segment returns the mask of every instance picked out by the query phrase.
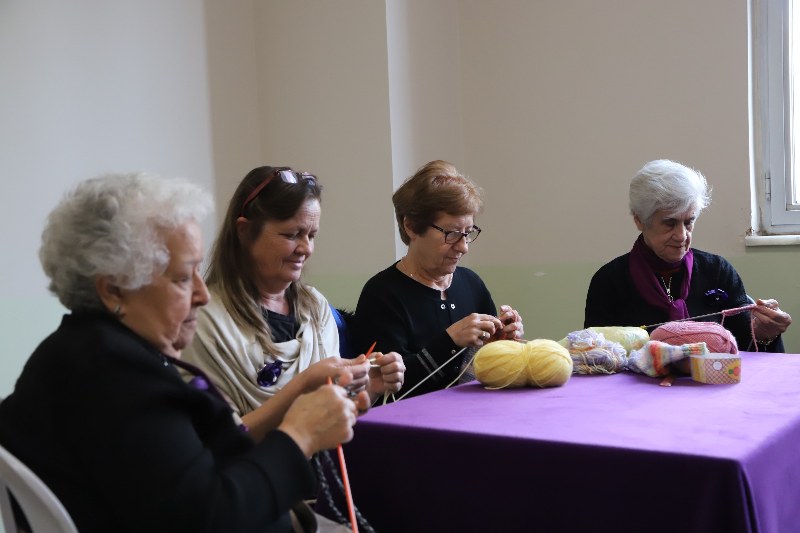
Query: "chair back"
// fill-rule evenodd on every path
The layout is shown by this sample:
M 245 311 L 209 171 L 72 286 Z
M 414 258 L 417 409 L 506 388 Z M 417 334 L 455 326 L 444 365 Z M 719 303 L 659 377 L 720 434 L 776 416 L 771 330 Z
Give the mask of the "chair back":
M 340 351 L 339 355 L 343 358 L 352 359 L 357 355 L 354 350 L 350 332 L 348 326 L 346 317 L 344 312 L 335 307 L 331 304 L 329 304 L 332 314 L 337 326 L 339 339 Z
M 23 525 L 17 523 L 13 510 L 10 494 L 14 497 L 28 522 L 31 533 L 78 533 L 74 523 L 66 510 L 59 500 L 37 475 L 6 449 L 0 445 L 0 511 L 6 533 L 17 533 Z

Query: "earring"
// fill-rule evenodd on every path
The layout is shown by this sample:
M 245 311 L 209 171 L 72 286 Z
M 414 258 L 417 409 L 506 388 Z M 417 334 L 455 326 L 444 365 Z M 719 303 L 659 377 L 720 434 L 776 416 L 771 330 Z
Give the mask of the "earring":
M 121 307 L 118 303 L 114 308 L 113 313 L 116 317 L 120 317 L 121 315 Z

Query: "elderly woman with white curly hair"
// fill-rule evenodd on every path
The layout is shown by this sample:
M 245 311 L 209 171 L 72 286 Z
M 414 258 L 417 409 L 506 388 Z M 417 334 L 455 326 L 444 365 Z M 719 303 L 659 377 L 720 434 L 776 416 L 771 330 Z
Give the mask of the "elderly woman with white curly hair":
M 138 174 L 100 176 L 80 183 L 50 214 L 39 254 L 52 291 L 69 311 L 56 331 L 41 343 L 26 364 L 13 393 L 0 404 L 0 443 L 30 467 L 53 490 L 81 531 L 289 531 L 292 526 L 291 509 L 312 495 L 316 482 L 307 460 L 313 453 L 350 439 L 358 410 L 369 406 L 365 392 L 353 402 L 341 385 L 325 385 L 296 399 L 276 427 L 246 429 L 205 374 L 178 358 L 193 336 L 198 308 L 208 302 L 208 292 L 199 271 L 203 255 L 199 222 L 210 208 L 209 196 L 192 183 Z M 338 384 L 347 385 L 353 378 L 343 369 Z M 175 367 L 189 371 L 195 377 L 187 383 Z
M 710 203 L 710 191 L 706 180 L 700 172 L 670 160 L 655 160 L 646 164 L 630 182 L 630 211 L 640 233 L 630 252 L 617 258 L 600 268 L 592 278 L 586 300 L 584 327 L 599 326 L 640 326 L 716 313 L 704 320 L 722 320 L 721 310 L 747 306 L 749 301 L 742 281 L 733 266 L 721 256 L 691 248 L 692 235 L 699 215 Z M 780 309 L 776 299 L 756 300 L 756 306 L 752 311 L 726 317 L 724 325 L 735 336 L 739 350 L 784 351 L 781 335 L 791 323 L 791 317 Z

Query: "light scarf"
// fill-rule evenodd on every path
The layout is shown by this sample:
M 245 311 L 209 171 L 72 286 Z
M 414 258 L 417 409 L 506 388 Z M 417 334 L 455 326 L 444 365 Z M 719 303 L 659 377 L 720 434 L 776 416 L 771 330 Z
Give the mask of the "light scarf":
M 192 343 L 182 352 L 182 358 L 206 372 L 226 397 L 233 408 L 240 416 L 251 412 L 273 396 L 294 378 L 311 365 L 325 358 L 339 355 L 338 331 L 327 300 L 313 288 L 312 293 L 317 298 L 321 317 L 319 331 L 307 321 L 300 322 L 296 338 L 286 342 L 276 344 L 276 353 L 265 354 L 253 331 L 246 331 L 239 327 L 212 291 L 210 303 L 198 311 L 197 329 Z M 282 372 L 276 383 L 268 387 L 260 387 L 257 382 L 257 374 L 264 366 L 277 360 L 283 361 Z

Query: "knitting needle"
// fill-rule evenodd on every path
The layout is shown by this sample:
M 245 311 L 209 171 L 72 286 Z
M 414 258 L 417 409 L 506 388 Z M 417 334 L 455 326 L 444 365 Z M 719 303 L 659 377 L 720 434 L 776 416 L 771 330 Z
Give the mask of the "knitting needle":
M 353 533 L 358 533 L 358 527 L 354 510 L 355 509 L 349 482 L 343 450 L 341 442 L 337 447 L 338 456 L 346 500 L 348 508 L 348 512 L 352 528 Z M 327 377 L 327 383 L 329 384 L 333 383 L 331 377 Z
M 746 306 L 724 310 L 717 312 L 691 317 L 667 321 L 656 324 L 639 326 L 642 329 L 648 329 L 653 328 L 674 322 L 679 322 L 700 319 L 722 314 L 726 316 L 730 316 L 756 308 L 756 304 L 751 304 Z
M 375 368 L 379 366 L 374 362 L 377 358 L 377 356 L 371 359 L 369 357 L 370 355 L 373 351 L 376 345 L 377 341 L 375 341 L 370 347 L 365 354 L 365 355 L 370 362 L 370 367 Z

